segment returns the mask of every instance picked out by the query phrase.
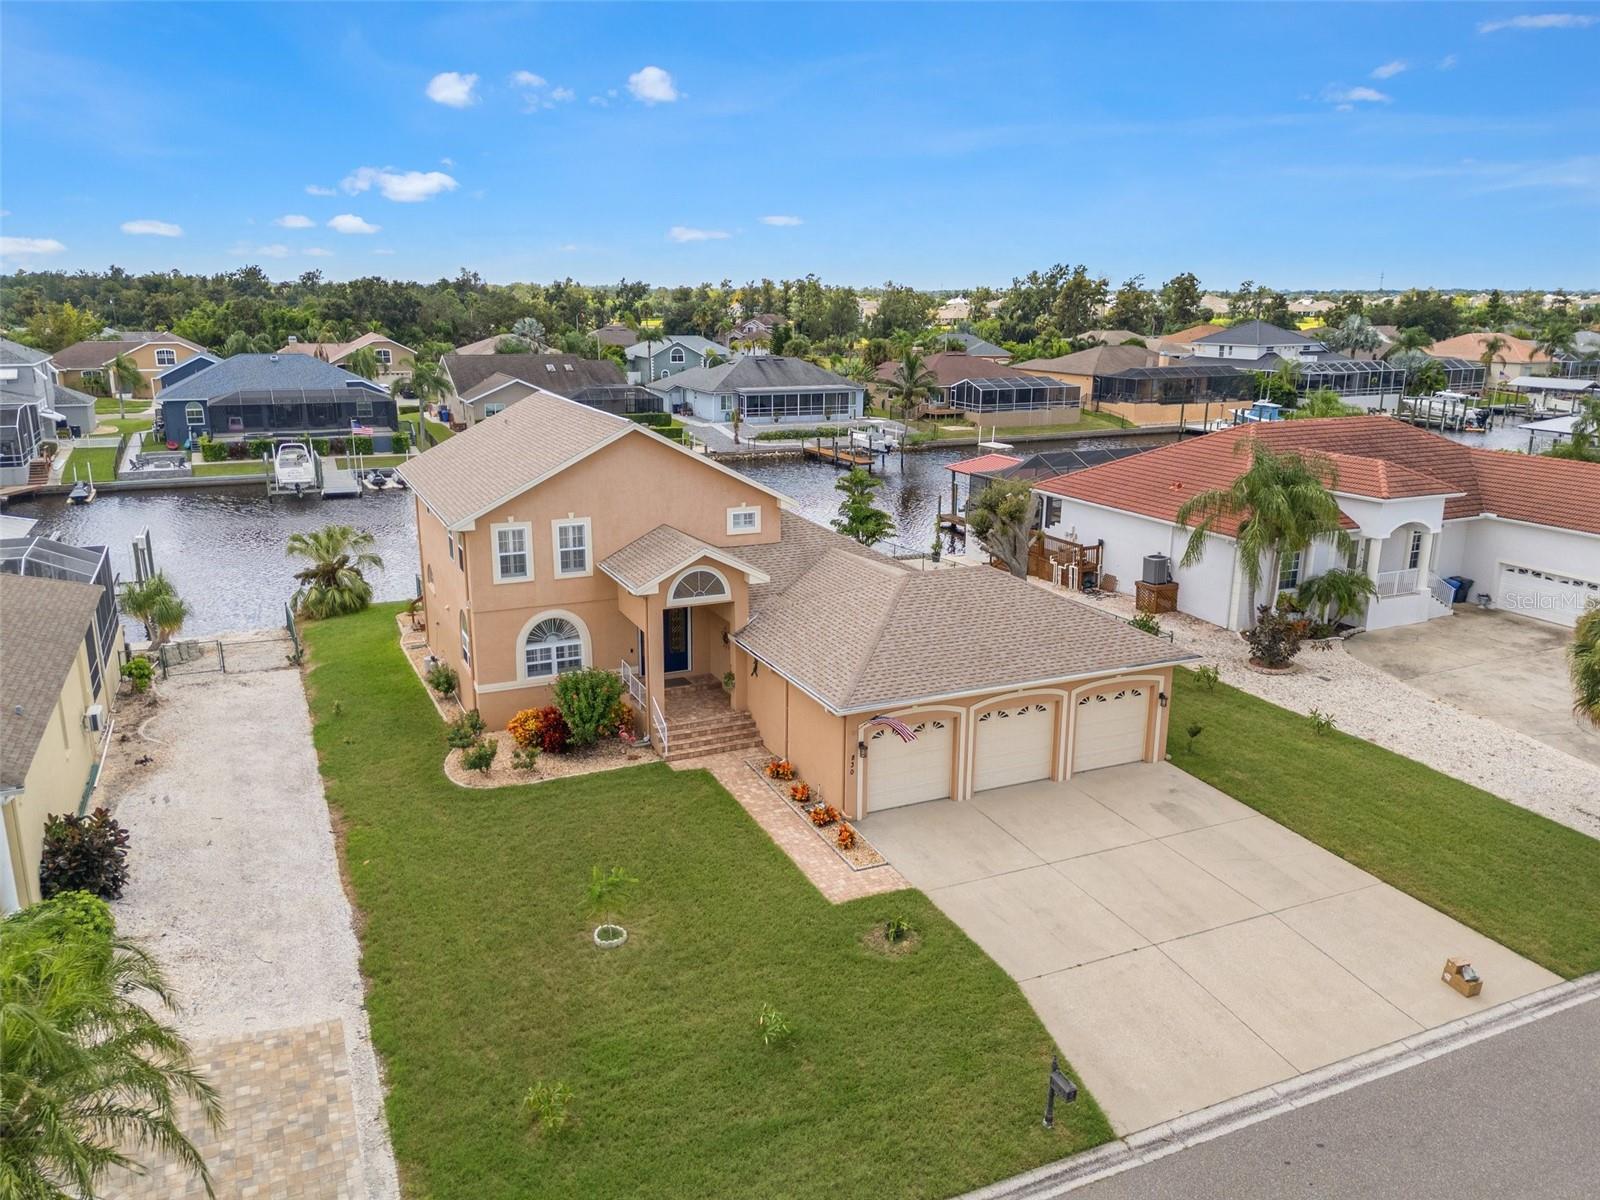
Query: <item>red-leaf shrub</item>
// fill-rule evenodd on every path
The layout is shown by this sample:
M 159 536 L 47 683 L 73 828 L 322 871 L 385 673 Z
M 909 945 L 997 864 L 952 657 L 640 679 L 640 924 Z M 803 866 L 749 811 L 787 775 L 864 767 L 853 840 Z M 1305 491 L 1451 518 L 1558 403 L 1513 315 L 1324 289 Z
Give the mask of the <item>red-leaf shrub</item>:
M 96 808 L 88 817 L 74 814 L 51 815 L 47 818 L 40 868 L 41 895 L 47 899 L 65 891 L 83 891 L 105 899 L 120 899 L 128 874 L 126 860 L 129 835 L 105 808 Z

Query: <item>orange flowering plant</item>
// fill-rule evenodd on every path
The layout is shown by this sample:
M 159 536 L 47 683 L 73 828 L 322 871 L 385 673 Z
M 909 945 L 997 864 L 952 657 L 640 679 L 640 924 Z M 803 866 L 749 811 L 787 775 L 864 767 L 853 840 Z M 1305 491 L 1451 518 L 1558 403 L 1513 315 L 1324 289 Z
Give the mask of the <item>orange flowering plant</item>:
M 784 759 L 773 758 L 766 764 L 765 773 L 771 779 L 783 781 L 793 780 L 794 776 L 794 769 L 791 763 Z

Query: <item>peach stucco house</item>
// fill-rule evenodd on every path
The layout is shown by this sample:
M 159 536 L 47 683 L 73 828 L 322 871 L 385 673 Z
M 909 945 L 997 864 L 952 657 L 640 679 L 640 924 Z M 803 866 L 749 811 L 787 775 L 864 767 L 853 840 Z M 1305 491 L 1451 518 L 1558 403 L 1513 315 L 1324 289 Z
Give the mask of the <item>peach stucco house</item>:
M 790 511 L 785 497 L 640 425 L 547 393 L 536 393 L 399 468 L 416 495 L 423 605 L 430 652 L 459 671 L 463 701 L 499 728 L 518 710 L 552 702 L 551 683 L 560 672 L 592 666 L 618 671 L 629 685 L 641 732 L 671 759 L 760 746 L 789 759 L 823 796 L 853 817 L 886 808 L 1161 756 L 1173 665 L 1184 658 L 1170 643 L 985 566 L 919 571 L 869 550 Z

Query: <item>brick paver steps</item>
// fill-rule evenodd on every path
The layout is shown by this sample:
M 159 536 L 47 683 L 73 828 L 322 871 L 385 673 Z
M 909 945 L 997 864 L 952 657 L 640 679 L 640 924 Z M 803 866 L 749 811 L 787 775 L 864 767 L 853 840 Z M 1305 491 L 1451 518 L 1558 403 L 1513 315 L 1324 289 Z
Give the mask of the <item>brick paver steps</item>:
M 733 710 L 728 695 L 719 681 L 709 679 L 670 688 L 666 697 L 666 718 L 668 729 L 668 751 L 665 757 L 670 762 L 740 750 L 760 750 L 764 744 L 754 720 L 748 712 Z

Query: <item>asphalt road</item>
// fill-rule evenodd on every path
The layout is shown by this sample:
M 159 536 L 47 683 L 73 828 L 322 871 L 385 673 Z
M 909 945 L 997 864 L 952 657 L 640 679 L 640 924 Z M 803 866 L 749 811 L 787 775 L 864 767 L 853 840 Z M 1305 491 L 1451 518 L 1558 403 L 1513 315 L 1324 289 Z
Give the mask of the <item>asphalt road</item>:
M 1438 1200 L 1591 1198 L 1600 1195 L 1600 1000 L 1584 1004 L 1295 1111 L 1243 1129 L 1074 1191 L 1073 1200 L 1205 1200 L 1279 1200 L 1290 1197 L 1345 1197 Z

